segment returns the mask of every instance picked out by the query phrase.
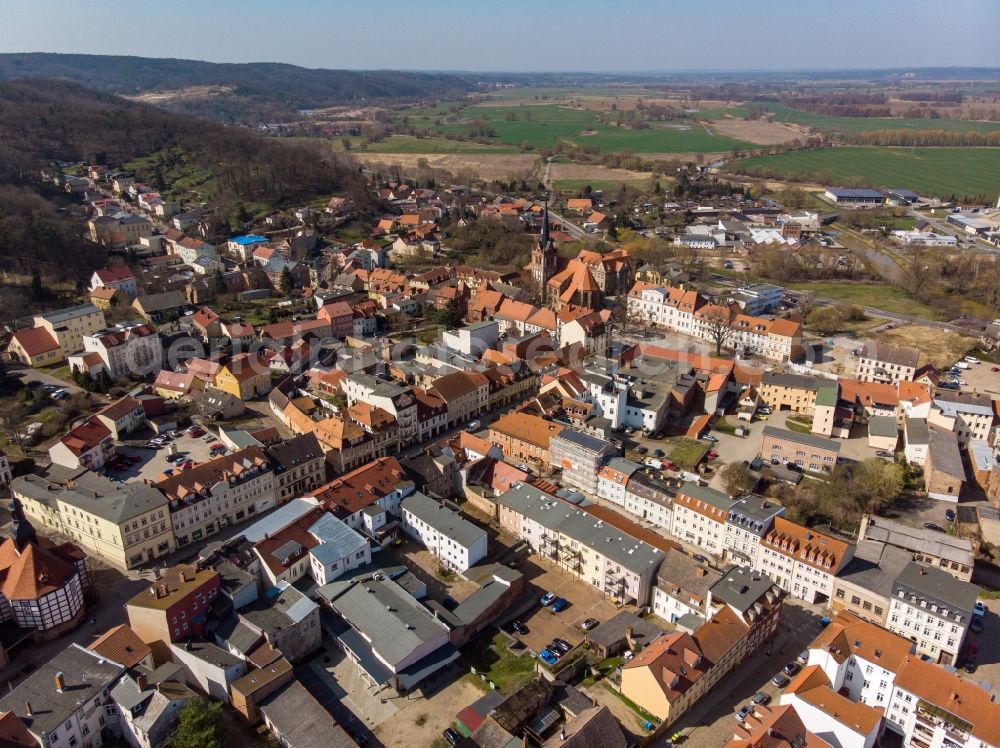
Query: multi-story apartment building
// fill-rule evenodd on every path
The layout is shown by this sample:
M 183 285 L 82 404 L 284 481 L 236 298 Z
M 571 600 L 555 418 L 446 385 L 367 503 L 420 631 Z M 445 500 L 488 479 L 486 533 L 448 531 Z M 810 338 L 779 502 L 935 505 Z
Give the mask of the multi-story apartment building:
M 622 668 L 621 691 L 623 695 L 666 724 L 672 724 L 739 664 L 758 651 L 777 630 L 782 610 L 784 593 L 775 587 L 769 579 L 745 567 L 731 567 L 711 589 L 711 596 L 721 604 L 712 617 L 689 634 L 679 632 L 660 637 L 649 644 Z
M 664 555 L 662 551 L 528 484 L 519 483 L 497 499 L 500 527 L 526 543 L 547 561 L 589 583 L 607 596 L 622 602 L 632 602 L 641 607 L 649 602 L 657 571 Z
M 841 443 L 828 438 L 811 434 L 805 434 L 770 426 L 765 426 L 759 455 L 773 464 L 793 464 L 805 471 L 822 474 L 832 472 L 837 463 Z
M 90 292 L 98 288 L 109 288 L 119 290 L 126 294 L 131 298 L 135 298 L 138 292 L 136 278 L 127 265 L 119 265 L 114 267 L 96 270 L 91 277 L 89 288 Z
M 348 376 L 342 384 L 349 406 L 361 401 L 366 402 L 381 408 L 392 415 L 398 424 L 398 435 L 401 446 L 406 446 L 417 440 L 419 434 L 425 433 L 424 424 L 418 421 L 418 403 L 412 386 L 382 379 L 363 373 L 355 373 Z M 434 410 L 437 410 L 438 395 L 434 394 L 435 402 Z M 449 423 L 446 415 L 445 426 Z
M 897 384 L 901 381 L 913 381 L 919 358 L 919 351 L 915 348 L 893 346 L 869 340 L 864 344 L 858 357 L 856 377 L 859 381 Z
M 181 471 L 158 482 L 154 486 L 168 499 L 177 547 L 202 539 L 233 523 L 239 522 L 274 507 L 276 503 L 275 472 L 261 447 L 252 446 L 208 461 L 186 471 Z
M 211 604 L 222 588 L 219 572 L 209 568 L 200 570 L 190 565 L 179 565 L 153 580 L 151 585 L 134 596 L 125 605 L 130 627 L 151 649 L 156 663 L 161 664 L 170 659 L 169 643 L 203 636 Z
M 892 588 L 899 574 L 912 560 L 910 554 L 903 550 L 879 541 L 869 540 L 859 540 L 853 558 L 833 581 L 833 594 L 829 604 L 832 611 L 843 611 L 880 626 L 886 626 L 891 600 Z
M 74 353 L 83 349 L 83 337 L 107 328 L 103 311 L 91 304 L 84 304 L 35 316 L 32 324 L 36 327 L 41 327 L 47 330 L 58 343 L 64 354 Z
M 376 507 L 396 517 L 400 516 L 400 502 L 415 491 L 414 482 L 409 479 L 404 469 L 394 456 L 375 460 L 335 479 L 309 494 L 350 527 L 361 532 L 365 531 L 364 513 L 367 507 Z
M 48 450 L 50 458 L 54 464 L 73 469 L 81 467 L 96 471 L 100 470 L 115 457 L 114 437 L 111 431 L 97 416 L 91 416 L 74 427 L 53 444 Z
M 771 528 L 775 517 L 784 515 L 784 507 L 777 503 L 757 496 L 747 496 L 736 500 L 730 505 L 725 523 L 723 542 L 726 553 L 732 556 L 735 562 L 753 566 L 756 562 L 760 547 L 760 541 Z
M 428 390 L 445 401 L 448 411 L 448 426 L 463 425 L 487 410 L 489 401 L 489 380 L 481 373 L 469 371 L 462 371 L 446 375 L 435 380 Z
M 916 647 L 912 642 L 877 625 L 845 612 L 837 614 L 808 647 L 809 658 L 806 664 L 819 666 L 828 678 L 832 689 L 845 695 L 849 700 L 885 710 L 889 704 L 891 689 L 896 674 L 906 658 L 914 653 Z
M 678 489 L 673 505 L 672 532 L 675 536 L 702 549 L 713 556 L 720 557 L 724 554 L 727 519 L 729 511 L 735 502 L 726 494 L 692 482 L 687 482 Z
M 967 393 L 956 391 L 938 390 L 933 398 L 927 420 L 928 425 L 956 433 L 959 445 L 964 447 L 971 441 L 989 441 L 995 421 L 994 401 L 986 394 Z
M 810 603 L 824 602 L 832 596 L 834 578 L 853 557 L 854 546 L 843 541 L 796 524 L 782 517 L 776 517 L 771 530 L 762 538 L 755 568 L 767 575 L 780 587 L 793 595 Z
M 633 472 L 626 485 L 624 508 L 629 512 L 658 527 L 667 532 L 672 532 L 672 509 L 676 490 L 651 472 Z
M 484 530 L 466 520 L 443 504 L 419 492 L 415 492 L 401 501 L 402 530 L 433 553 L 443 566 L 462 573 L 486 557 L 487 549 L 487 536 Z
M 549 465 L 549 451 L 551 439 L 562 431 L 562 425 L 528 413 L 508 412 L 489 426 L 489 441 L 500 448 L 507 459 L 516 462 L 522 462 L 530 465 L 545 466 Z
M 972 583 L 960 581 L 943 571 L 911 562 L 900 573 L 893 584 L 887 624 L 888 629 L 917 643 L 917 654 L 927 655 L 935 661 L 945 664 L 956 664 L 973 616 L 973 609 L 981 589 Z
M 635 283 L 628 295 L 627 310 L 629 317 L 637 322 L 663 327 L 713 342 L 718 320 L 725 320 L 727 329 L 725 345 L 742 352 L 760 355 L 773 360 L 787 361 L 801 344 L 801 324 L 790 320 L 762 318 L 733 313 L 729 307 L 715 305 L 706 297 L 692 290 L 652 285 L 640 281 Z
M 718 572 L 679 550 L 670 550 L 665 554 L 664 561 L 658 570 L 656 585 L 653 590 L 652 611 L 663 620 L 674 623 L 685 616 L 698 616 L 705 620 L 711 616 L 710 589 L 722 576 Z
M 596 496 L 622 507 L 626 505 L 627 486 L 632 476 L 643 470 L 642 466 L 632 461 L 622 457 L 613 457 L 600 468 L 597 477 L 597 483 Z
M 903 737 L 903 746 L 916 747 L 928 746 L 950 748 L 1000 748 L 1000 706 L 992 693 L 976 683 L 915 656 L 906 657 L 896 674 L 886 715 L 886 726 Z
M 141 401 L 132 397 L 123 397 L 113 402 L 96 413 L 96 417 L 111 433 L 114 440 L 121 440 L 126 435 L 140 428 L 146 424 L 146 417 L 145 410 Z
M 163 348 L 159 334 L 153 325 L 146 323 L 121 326 L 82 336 L 83 351 L 98 354 L 111 379 L 130 378 L 137 379 L 162 370 Z
M 306 433 L 265 448 L 265 453 L 272 466 L 275 477 L 276 500 L 279 505 L 299 496 L 303 496 L 322 485 L 326 479 L 326 463 L 324 453 L 314 433 Z
M 565 428 L 550 439 L 549 456 L 549 464 L 552 468 L 562 470 L 562 483 L 578 488 L 591 495 L 597 495 L 597 476 L 604 461 L 616 452 L 615 448 L 608 442 L 572 428 Z
M 758 390 L 761 402 L 774 410 L 790 410 L 797 413 L 812 414 L 818 392 L 825 384 L 836 388 L 836 383 L 817 377 L 782 373 L 784 372 L 766 371 L 763 375 Z
M 11 489 L 24 505 L 27 514 L 44 525 L 71 538 L 89 554 L 100 557 L 121 568 L 132 568 L 173 552 L 176 548 L 167 499 L 156 489 L 141 483 L 122 484 L 85 469 L 72 470 L 53 466 L 43 476 L 33 475 L 21 476 L 12 481 Z
M 234 356 L 216 372 L 212 381 L 213 386 L 245 401 L 267 394 L 271 389 L 271 378 L 269 366 L 263 357 L 256 353 L 242 353 Z
M 0 714 L 14 714 L 26 728 L 32 744 L 49 748 L 83 747 L 97 748 L 114 741 L 122 734 L 115 706 L 109 697 L 110 691 L 125 670 L 121 665 L 73 643 L 36 669 L 15 687 L 5 691 L 0 701 Z M 9 745 L 20 745 L 20 741 L 12 741 Z

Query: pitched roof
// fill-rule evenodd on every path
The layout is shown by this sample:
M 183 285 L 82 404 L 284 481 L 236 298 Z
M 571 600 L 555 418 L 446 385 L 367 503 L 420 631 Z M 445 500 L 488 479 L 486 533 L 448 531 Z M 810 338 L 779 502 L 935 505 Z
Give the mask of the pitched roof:
M 490 430 L 548 450 L 551 438 L 561 432 L 563 426 L 530 414 L 518 412 L 508 412 L 490 426 Z
M 151 649 L 128 625 L 122 624 L 107 631 L 86 647 L 104 658 L 130 668 L 138 664 L 151 654 Z
M 337 516 L 342 519 L 392 493 L 401 483 L 408 482 L 405 471 L 394 456 L 376 460 L 343 475 L 309 494 L 322 502 Z
M 894 678 L 894 686 L 913 694 L 918 698 L 949 713 L 967 724 L 971 734 L 988 745 L 1000 746 L 1000 704 L 994 702 L 991 694 L 972 681 L 967 680 L 956 673 L 948 673 L 932 663 L 923 661 L 915 656 L 909 656 L 904 661 Z
M 804 527 L 781 517 L 776 517 L 771 531 L 761 539 L 761 544 L 810 566 L 834 574 L 840 568 L 850 547 L 846 542 Z
M 17 331 L 13 334 L 12 339 L 17 341 L 20 346 L 29 356 L 33 357 L 60 348 L 59 344 L 46 328 L 42 327 L 36 327 Z
M 107 284 L 135 279 L 134 275 L 127 265 L 119 265 L 112 268 L 99 269 L 94 272 L 103 284 Z
M 0 547 L 0 590 L 8 600 L 36 600 L 62 587 L 78 573 L 76 568 L 50 550 L 29 542 L 19 551 L 13 538 L 7 538 Z
M 93 449 L 112 436 L 110 431 L 97 417 L 89 417 L 61 438 L 60 442 L 70 450 L 75 456 L 80 456 Z

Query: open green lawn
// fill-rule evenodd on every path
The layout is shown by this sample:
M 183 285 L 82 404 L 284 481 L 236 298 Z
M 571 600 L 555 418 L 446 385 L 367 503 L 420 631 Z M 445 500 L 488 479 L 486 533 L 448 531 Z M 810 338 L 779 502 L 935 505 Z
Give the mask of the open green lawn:
M 363 148 L 357 143 L 353 149 L 359 152 L 410 154 L 433 153 L 450 154 L 502 154 L 519 152 L 518 148 L 502 145 L 494 145 L 466 142 L 437 137 L 418 138 L 405 135 L 398 135 L 388 137 L 380 142 L 372 143 Z
M 788 108 L 776 102 L 765 102 L 764 107 L 773 113 L 773 121 L 805 125 L 828 132 L 855 133 L 900 129 L 915 130 L 941 130 L 949 132 L 991 132 L 1000 130 L 1000 123 L 979 121 L 918 118 L 887 118 L 835 117 L 816 114 Z
M 475 668 L 476 673 L 485 675 L 488 680 L 493 682 L 501 692 L 508 694 L 518 689 L 530 680 L 533 675 L 535 660 L 525 652 L 517 656 L 506 648 L 510 640 L 495 629 L 489 629 L 464 647 L 463 652 L 468 665 Z
M 473 122 L 482 121 L 495 132 L 497 141 L 511 145 L 518 145 L 527 142 L 538 148 L 552 147 L 561 142 L 569 142 L 581 146 L 594 146 L 603 152 L 630 151 L 641 153 L 724 152 L 737 148 L 753 148 L 753 145 L 722 136 L 712 135 L 700 124 L 685 121 L 656 123 L 654 127 L 634 130 L 601 123 L 596 112 L 559 106 L 554 104 L 539 105 L 518 105 L 507 107 L 474 106 L 463 110 L 459 118 L 434 130 L 445 133 L 468 134 Z M 511 112 L 515 119 L 507 119 Z
M 691 439 L 683 439 L 678 442 L 669 455 L 669 459 L 676 464 L 678 468 L 689 471 L 694 470 L 697 465 L 708 451 L 709 447 L 704 443 Z
M 994 200 L 1000 190 L 1000 148 L 922 147 L 913 148 L 891 147 L 835 147 L 743 159 L 739 162 L 740 170 L 765 176 L 781 174 L 793 179 L 838 184 L 862 183 L 872 187 L 911 189 L 921 194 L 944 196 L 955 195 L 990 195 Z
M 928 319 L 938 319 L 939 316 L 933 308 L 915 299 L 905 291 L 893 286 L 879 284 L 823 282 L 790 283 L 789 288 L 801 291 L 812 291 L 816 296 L 829 298 L 858 305 L 876 308 L 889 312 Z

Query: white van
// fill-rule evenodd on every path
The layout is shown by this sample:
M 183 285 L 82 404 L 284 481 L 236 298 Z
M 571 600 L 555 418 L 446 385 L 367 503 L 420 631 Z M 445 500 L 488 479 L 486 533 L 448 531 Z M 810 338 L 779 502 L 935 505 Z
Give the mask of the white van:
M 480 429 L 482 424 L 479 420 L 472 420 L 466 427 L 466 432 L 473 433 Z
M 660 470 L 663 468 L 663 464 L 661 460 L 654 458 L 648 458 L 644 461 L 646 465 L 655 469 Z
M 960 361 L 956 362 L 954 366 L 960 369 L 969 369 L 970 367 L 969 363 L 963 360 L 964 361 Z
M 971 364 L 979 364 L 981 360 L 973 356 L 966 356 L 963 360 L 968 363 Z

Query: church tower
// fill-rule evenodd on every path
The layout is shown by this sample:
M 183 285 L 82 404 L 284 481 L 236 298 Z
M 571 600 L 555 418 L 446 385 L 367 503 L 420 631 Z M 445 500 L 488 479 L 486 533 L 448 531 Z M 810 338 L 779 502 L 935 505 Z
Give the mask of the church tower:
M 537 294 L 544 301 L 547 281 L 558 271 L 558 256 L 549 235 L 549 222 L 547 204 L 547 199 L 543 211 L 543 223 L 539 240 L 537 244 L 532 251 L 531 259 L 532 281 Z

